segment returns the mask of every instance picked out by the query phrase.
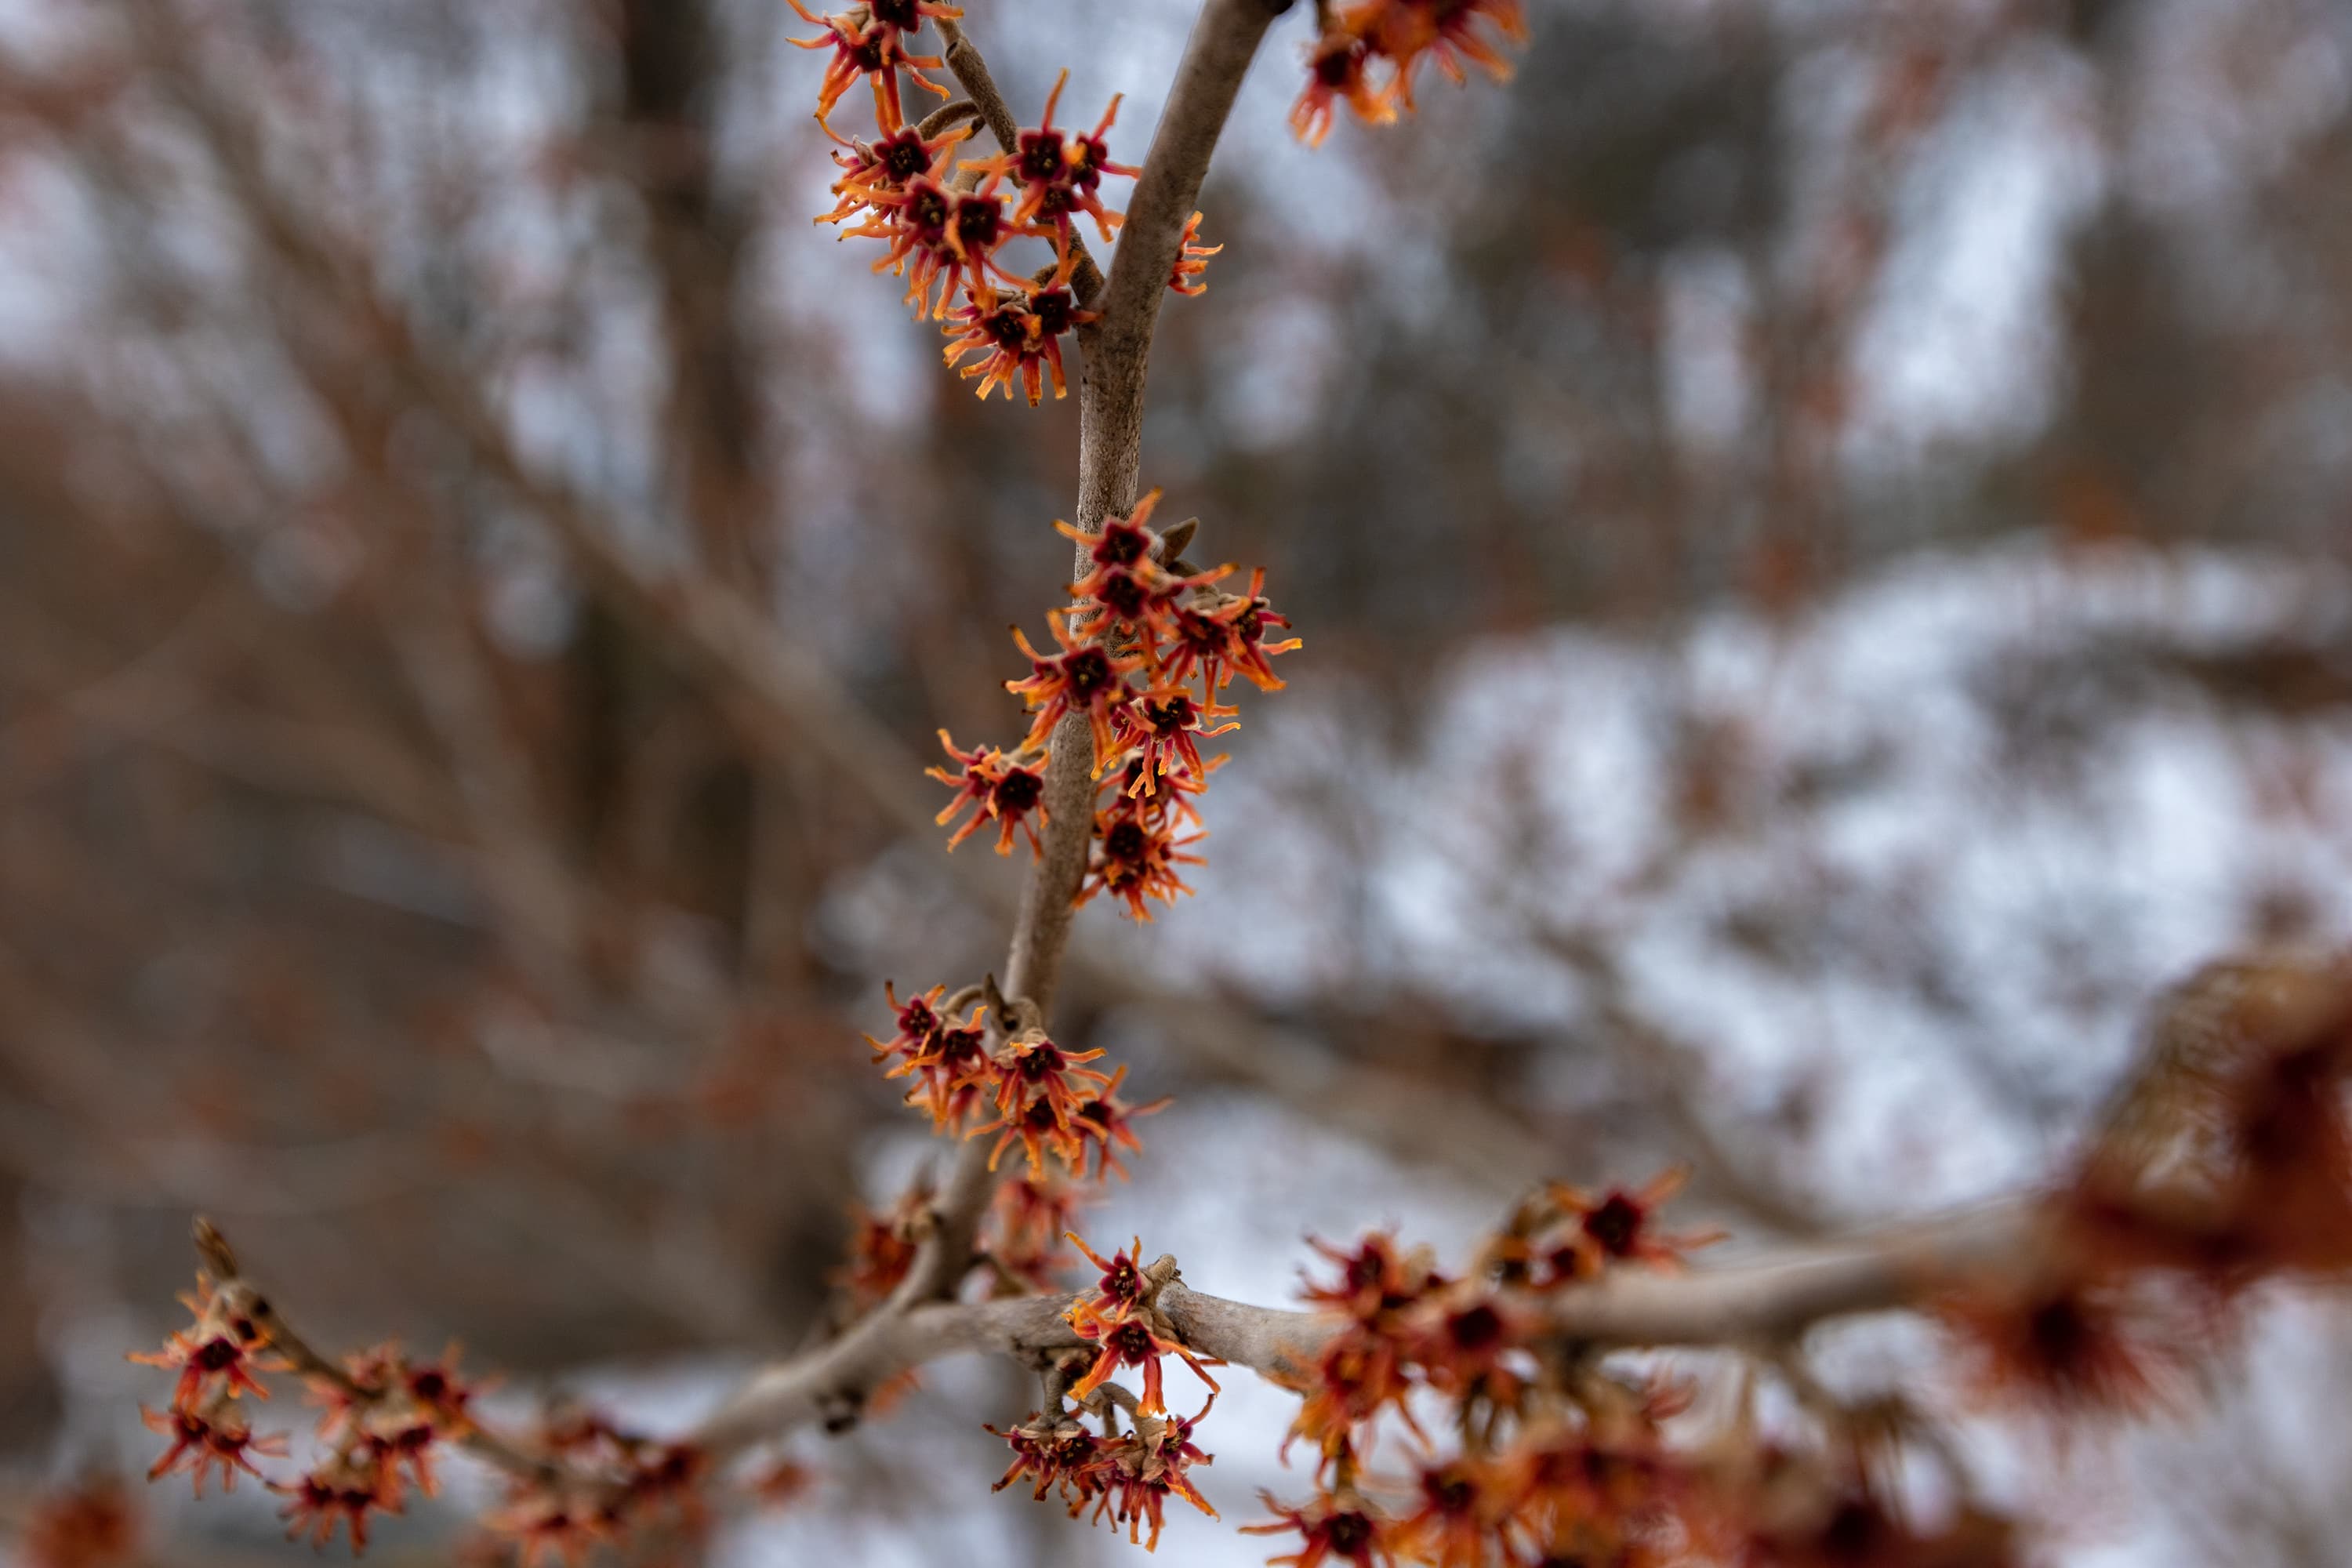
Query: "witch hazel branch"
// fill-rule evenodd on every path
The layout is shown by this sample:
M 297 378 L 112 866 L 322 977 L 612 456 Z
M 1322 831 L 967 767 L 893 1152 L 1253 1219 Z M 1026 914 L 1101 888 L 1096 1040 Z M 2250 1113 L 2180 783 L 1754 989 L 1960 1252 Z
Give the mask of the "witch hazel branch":
M 2352 966 L 2331 957 L 2219 965 L 2179 997 L 2116 1110 L 2050 1185 L 1996 1205 L 1710 1268 L 1688 1262 L 1717 1233 L 1668 1224 L 1678 1172 L 1633 1186 L 1539 1185 L 1448 1252 L 1381 1231 L 1315 1247 L 1297 1309 L 1209 1295 L 1138 1238 L 1106 1258 L 1078 1236 L 1082 1205 L 1145 1152 L 1141 1124 L 1169 1102 L 1129 1099 L 1126 1068 L 1053 1037 L 1052 996 L 1075 910 L 1100 898 L 1139 921 L 1179 898 L 1202 838 L 1200 799 L 1226 759 L 1203 748 L 1238 725 L 1241 689 L 1282 689 L 1276 659 L 1300 647 L 1256 571 L 1192 563 L 1197 521 L 1154 527 L 1161 495 L 1140 487 L 1143 392 L 1152 329 L 1166 297 L 1201 294 L 1210 257 L 1196 201 L 1224 121 L 1283 0 L 1205 0 L 1144 161 L 1115 158 L 1116 98 L 1089 132 L 1057 123 L 1065 72 L 1032 127 L 1017 122 L 953 5 L 881 0 L 823 16 L 788 1 L 817 30 L 816 118 L 838 144 L 828 224 L 865 243 L 978 395 L 1066 395 L 1066 338 L 1077 345 L 1081 463 L 1066 599 L 1045 611 L 1044 645 L 1015 630 L 1027 726 L 1011 743 L 961 747 L 942 731 L 949 849 L 979 834 L 1032 855 L 1002 977 L 885 994 L 889 1022 L 872 1060 L 949 1152 L 883 1212 L 858 1215 L 829 1333 L 747 1379 L 687 1430 L 657 1437 L 573 1403 L 498 1420 L 485 1382 L 391 1344 L 334 1355 L 312 1348 L 215 1227 L 199 1219 L 191 1322 L 142 1361 L 170 1375 L 152 1478 L 268 1488 L 292 1538 L 362 1550 L 383 1520 L 437 1492 L 445 1461 L 462 1454 L 502 1478 L 471 1561 L 655 1563 L 690 1552 L 728 1510 L 797 1496 L 809 1472 L 781 1447 L 806 1427 L 838 1433 L 877 1417 L 930 1361 L 988 1352 L 1029 1368 L 1037 1396 L 971 1436 L 1010 1459 L 1000 1481 L 1152 1549 L 1184 1513 L 1216 1519 L 1208 1448 L 1216 1398 L 1243 1373 L 1297 1397 L 1284 1455 L 1300 1468 L 1297 1500 L 1262 1499 L 1280 1565 L 1612 1568 L 2006 1568 L 2027 1559 L 2029 1529 L 1981 1496 L 1944 1432 L 1948 1416 L 1906 1393 L 1849 1401 L 1811 1375 L 1802 1342 L 1816 1323 L 1896 1309 L 1927 1315 L 1975 1397 L 2074 1432 L 2136 1416 L 2237 1342 L 2265 1287 L 2352 1273 L 2352 1140 L 2343 1094 L 2352 1058 Z M 1316 5 L 1292 128 L 1319 143 L 1345 110 L 1376 125 L 1410 112 L 1423 71 L 1501 74 L 1525 24 L 1517 0 L 1362 0 Z M 303 1453 L 259 1414 L 290 1382 L 319 1409 Z M 1731 1367 L 1715 1384 L 1622 1351 L 1707 1346 Z M 1939 1468 L 1942 1506 L 1924 1510 L 1902 1477 Z M 835 117 L 871 99 L 870 135 L 843 135 Z M 1132 179 L 1127 211 L 1108 205 L 1108 181 Z M 944 100 L 918 120 L 909 92 Z

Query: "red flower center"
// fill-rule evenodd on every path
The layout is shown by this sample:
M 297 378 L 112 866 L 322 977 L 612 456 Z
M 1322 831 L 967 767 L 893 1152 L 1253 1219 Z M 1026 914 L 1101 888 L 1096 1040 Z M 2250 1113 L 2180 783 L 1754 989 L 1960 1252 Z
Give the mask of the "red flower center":
M 1630 1253 L 1643 1226 L 1643 1217 L 1639 1207 L 1622 1194 L 1612 1194 L 1604 1202 L 1585 1215 L 1581 1222 L 1584 1231 L 1611 1256 L 1622 1257 Z

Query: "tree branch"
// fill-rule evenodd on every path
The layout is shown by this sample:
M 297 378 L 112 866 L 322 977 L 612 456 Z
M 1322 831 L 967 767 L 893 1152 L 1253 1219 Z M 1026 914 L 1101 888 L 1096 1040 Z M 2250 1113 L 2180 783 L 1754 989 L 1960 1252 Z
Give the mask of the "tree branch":
M 1142 171 L 1104 294 L 1103 318 L 1081 331 L 1080 468 L 1076 526 L 1097 531 L 1105 515 L 1130 510 L 1139 489 L 1145 369 L 1153 321 L 1181 242 L 1181 233 L 1247 66 L 1280 5 L 1266 0 L 1205 0 Z M 1096 788 L 1088 723 L 1074 713 L 1055 731 L 1044 798 L 1048 820 L 1040 858 L 1025 888 L 1006 961 L 1005 994 L 1034 1005 L 1040 1022 L 1049 1019 L 1073 914 L 1090 854 Z M 960 1151 L 934 1205 L 935 1225 L 908 1277 L 881 1311 L 898 1311 L 950 1291 L 969 1264 L 973 1236 L 993 1184 L 984 1148 L 969 1142 Z M 1018 133 L 979 56 L 951 21 L 941 24 L 960 80 L 1009 151 Z
M 1521 1299 L 1562 1342 L 1602 1348 L 1786 1343 L 1823 1320 L 1907 1307 L 1959 1286 L 2031 1268 L 2042 1255 L 2035 1205 L 2018 1198 L 1785 1252 L 1742 1265 L 1676 1274 L 1622 1270 L 1591 1285 Z M 693 1434 L 692 1439 L 721 1457 L 818 1420 L 848 1420 L 875 1387 L 922 1363 L 961 1353 L 992 1352 L 1024 1359 L 1084 1344 L 1063 1319 L 1076 1295 L 920 1306 L 901 1313 L 876 1312 L 832 1344 L 755 1376 Z M 1157 1301 L 1192 1350 L 1286 1383 L 1306 1374 L 1341 1319 L 1241 1302 L 1194 1290 L 1179 1279 L 1164 1288 Z
M 1078 329 L 1082 353 L 1079 527 L 1092 531 L 1107 512 L 1123 512 L 1134 501 L 1138 480 L 1148 357 L 1156 318 L 1181 248 L 1183 227 L 1197 202 L 1219 136 L 1245 72 L 1274 17 L 1287 8 L 1287 0 L 1207 0 L 1193 27 L 1164 110 L 1129 202 L 1097 321 Z

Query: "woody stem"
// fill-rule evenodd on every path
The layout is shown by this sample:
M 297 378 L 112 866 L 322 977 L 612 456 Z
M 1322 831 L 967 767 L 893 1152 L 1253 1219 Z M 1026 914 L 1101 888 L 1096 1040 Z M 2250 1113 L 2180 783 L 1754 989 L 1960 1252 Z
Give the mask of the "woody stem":
M 1147 360 L 1154 324 L 1190 215 L 1244 75 L 1269 26 L 1290 0 L 1205 0 L 1178 68 L 1167 106 L 1139 176 L 1108 279 L 1101 285 L 1099 320 L 1080 328 L 1080 468 L 1076 526 L 1097 532 L 1106 515 L 1129 510 L 1138 494 Z M 814 1393 L 858 1395 L 908 1362 L 903 1336 L 931 1303 L 951 1295 L 970 1267 L 979 1224 L 995 1185 L 986 1145 L 969 1142 L 960 1149 L 932 1207 L 933 1226 L 899 1287 L 883 1305 L 815 1355 L 759 1373 L 706 1425 L 703 1441 L 745 1442 L 810 1404 Z M 1090 850 L 1096 787 L 1091 734 L 1085 716 L 1073 713 L 1053 733 L 1044 802 L 1049 821 L 1012 931 L 1003 991 L 1033 1007 L 1039 1027 L 1048 1019 Z M 952 19 L 939 19 L 949 66 L 1007 152 L 1017 146 L 1018 127 L 977 49 Z M 1081 249 L 1080 298 L 1093 297 L 1084 279 L 1094 265 Z M 1047 1343 L 1060 1343 L 1067 1326 L 1056 1324 Z

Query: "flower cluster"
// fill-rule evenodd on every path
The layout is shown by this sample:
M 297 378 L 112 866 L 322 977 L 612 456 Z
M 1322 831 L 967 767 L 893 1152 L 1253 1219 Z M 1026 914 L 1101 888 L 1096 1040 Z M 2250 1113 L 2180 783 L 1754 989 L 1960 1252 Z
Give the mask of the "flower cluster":
M 1000 1293 L 1024 1294 L 1060 1290 L 1065 1236 L 1082 1200 L 1081 1191 L 1068 1181 L 1049 1173 L 1033 1174 L 1024 1171 L 999 1182 L 979 1242 L 980 1252 L 992 1269 Z M 1146 1110 L 1161 1109 L 1157 1103 Z
M 1308 81 L 1289 116 L 1296 134 L 1311 144 L 1319 144 L 1328 134 L 1342 102 L 1365 121 L 1383 124 L 1413 109 L 1413 78 L 1423 59 L 1432 59 L 1443 74 L 1458 84 L 1465 79 L 1465 61 L 1474 63 L 1499 80 L 1510 75 L 1510 66 L 1487 33 L 1511 43 L 1524 42 L 1527 34 L 1520 0 L 1359 0 L 1337 5 L 1326 0 L 1318 6 L 1321 30 L 1307 52 Z
M 160 1352 L 130 1354 L 131 1361 L 178 1371 L 169 1406 L 160 1411 L 142 1406 L 142 1418 L 151 1429 L 170 1438 L 170 1447 L 148 1472 L 150 1480 L 185 1469 L 191 1476 L 194 1494 L 201 1497 L 207 1477 L 217 1471 L 224 1489 L 233 1489 L 238 1471 L 259 1478 L 252 1458 L 285 1453 L 284 1436 L 256 1436 L 243 1396 L 265 1400 L 270 1395 L 257 1373 L 287 1370 L 284 1363 L 270 1353 L 270 1336 L 263 1317 L 247 1303 L 216 1289 L 211 1278 L 199 1273 L 195 1293 L 180 1296 L 194 1316 L 190 1328 L 172 1332 Z
M 196 1293 L 182 1297 L 195 1317 L 191 1328 L 172 1333 L 162 1352 L 130 1359 L 179 1372 L 169 1407 L 142 1412 L 148 1426 L 172 1440 L 149 1479 L 185 1468 L 200 1496 L 207 1475 L 217 1469 L 226 1490 L 240 1471 L 261 1478 L 251 1459 L 287 1454 L 284 1436 L 256 1436 L 240 1405 L 244 1396 L 269 1397 L 259 1374 L 299 1371 L 314 1403 L 324 1407 L 317 1427 L 324 1456 L 294 1482 L 264 1481 L 289 1500 L 279 1511 L 293 1537 L 307 1534 L 322 1545 L 341 1524 L 355 1555 L 363 1549 L 372 1516 L 402 1511 L 409 1487 L 429 1496 L 436 1490 L 434 1458 L 441 1444 L 472 1431 L 469 1407 L 475 1390 L 457 1374 L 454 1352 L 437 1363 L 411 1362 L 391 1344 L 347 1358 L 342 1367 L 330 1367 L 307 1352 L 292 1357 L 277 1354 L 268 1310 L 241 1286 L 219 1286 L 200 1273 Z
M 1072 1397 L 1083 1400 L 1114 1373 L 1128 1366 L 1141 1369 L 1143 1391 L 1139 1410 L 1143 1415 L 1165 1415 L 1160 1358 L 1174 1353 L 1215 1394 L 1219 1386 L 1183 1342 L 1177 1329 L 1158 1305 L 1159 1296 L 1173 1275 L 1172 1258 L 1147 1269 L 1140 1264 L 1140 1243 L 1106 1261 L 1073 1232 L 1066 1237 L 1103 1272 L 1095 1290 L 1076 1300 L 1065 1315 L 1078 1337 L 1094 1347 L 1089 1365 L 1071 1390 Z
M 913 1182 L 889 1211 L 877 1215 L 861 1208 L 853 1215 L 854 1231 L 848 1264 L 835 1273 L 834 1283 L 846 1290 L 852 1307 L 861 1311 L 880 1303 L 893 1294 L 912 1267 L 918 1249 L 920 1231 L 933 1196 L 928 1179 Z
M 989 1424 L 984 1429 L 1007 1440 L 1013 1460 L 993 1489 L 1002 1490 L 1021 1481 L 1032 1482 L 1034 1501 L 1057 1493 L 1075 1520 L 1092 1503 L 1095 1521 L 1128 1525 L 1130 1541 L 1154 1552 L 1164 1528 L 1166 1500 L 1172 1495 L 1213 1519 L 1220 1516 L 1188 1477 L 1192 1467 L 1214 1462 L 1193 1439 L 1214 1398 L 1213 1393 L 1202 1410 L 1190 1416 L 1137 1415 L 1131 1430 L 1122 1435 L 1096 1435 L 1065 1411 L 1047 1415 L 1034 1412 L 1022 1424 L 1002 1430 Z
M 1290 1436 L 1316 1445 L 1318 1493 L 1296 1508 L 1269 1502 L 1279 1518 L 1254 1531 L 1296 1534 L 1298 1550 L 1273 1561 L 1300 1568 L 1333 1562 L 1367 1565 L 1409 1561 L 1460 1568 L 1552 1559 L 1607 1562 L 1654 1543 L 1682 1500 L 1683 1476 L 1658 1439 L 1657 1424 L 1682 1407 L 1677 1385 L 1655 1380 L 1629 1382 L 1544 1352 L 1544 1293 L 1622 1268 L 1674 1267 L 1682 1249 L 1713 1237 L 1658 1234 L 1651 1213 L 1680 1183 L 1675 1174 L 1632 1193 L 1618 1188 L 1598 1197 L 1555 1184 L 1519 1205 L 1464 1279 L 1442 1273 L 1426 1247 L 1405 1248 L 1388 1233 L 1370 1234 L 1350 1249 L 1314 1243 L 1336 1273 L 1305 1284 L 1302 1298 L 1336 1321 L 1310 1363 L 1292 1380 L 1303 1399 Z M 1412 1437 L 1416 1458 L 1408 1477 L 1371 1479 L 1362 1470 L 1382 1421 L 1391 1416 Z M 1433 1404 L 1445 1409 L 1460 1451 L 1441 1456 L 1422 1419 Z
M 709 1513 L 702 1492 L 709 1468 L 708 1456 L 691 1445 L 654 1440 L 626 1432 L 596 1413 L 563 1406 L 548 1415 L 530 1447 L 551 1462 L 543 1473 L 513 1480 L 502 1503 L 485 1521 L 493 1536 L 509 1542 L 526 1568 L 551 1557 L 577 1568 L 594 1548 L 654 1535 L 697 1542 L 709 1531 Z
M 878 1062 L 891 1062 L 885 1078 L 916 1077 L 906 1101 L 927 1111 L 939 1131 L 971 1139 L 996 1132 L 990 1170 L 1015 1142 L 1024 1149 L 1030 1180 L 1043 1179 L 1051 1154 L 1075 1177 L 1126 1172 L 1117 1150 L 1139 1151 L 1132 1122 L 1162 1109 L 1167 1101 L 1134 1106 L 1118 1093 L 1126 1069 L 1107 1075 L 1086 1065 L 1105 1054 L 1099 1049 L 1068 1052 L 1034 1026 L 1015 1028 L 992 1050 L 982 1021 L 988 1009 L 975 1000 L 966 1022 L 953 1023 L 961 1006 L 940 1005 L 946 989 L 940 985 L 901 1005 L 887 985 L 897 1030 L 887 1041 L 867 1038 Z M 979 995 L 969 990 L 951 1002 Z
M 475 1391 L 457 1375 L 454 1351 L 438 1363 L 414 1363 L 390 1344 L 346 1357 L 341 1377 L 310 1377 L 313 1402 L 325 1406 L 317 1426 L 325 1455 L 293 1483 L 269 1483 L 289 1500 L 280 1510 L 291 1539 L 307 1535 L 322 1547 L 341 1524 L 355 1556 L 364 1548 L 372 1515 L 401 1513 L 409 1486 L 429 1498 L 438 1489 L 433 1464 L 439 1446 L 473 1429 L 468 1407 Z
M 965 1009 L 939 1006 L 946 987 L 937 986 L 900 1005 L 893 985 L 886 983 L 886 995 L 893 1008 L 896 1031 L 888 1041 L 866 1040 L 876 1052 L 876 1063 L 891 1062 L 885 1079 L 913 1077 L 917 1081 L 907 1096 L 907 1103 L 923 1108 L 940 1130 L 958 1128 L 982 1099 L 982 1089 L 989 1082 L 990 1062 L 977 998 L 969 1004 L 970 1015 L 962 1024 L 952 1023 L 950 1016 Z
M 948 89 L 922 75 L 922 69 L 940 67 L 940 58 L 915 56 L 906 44 L 926 17 L 956 19 L 961 11 L 927 0 L 870 0 L 843 14 L 821 16 L 807 10 L 799 0 L 787 0 L 803 20 L 825 29 L 818 37 L 791 40 L 803 48 L 833 50 L 820 89 L 816 118 L 824 125 L 840 99 L 861 79 L 871 83 L 877 120 L 886 132 L 898 130 L 904 119 L 899 80 L 902 72 L 920 88 L 944 99 Z
M 242 1469 L 280 1495 L 289 1536 L 323 1547 L 340 1531 L 358 1557 L 381 1515 L 403 1513 L 411 1490 L 430 1497 L 438 1491 L 437 1466 L 450 1447 L 469 1447 L 508 1470 L 510 1486 L 504 1503 L 485 1521 L 502 1547 L 528 1565 L 553 1556 L 576 1568 L 595 1546 L 698 1539 L 708 1520 L 702 1491 L 710 1468 L 708 1455 L 692 1444 L 640 1438 L 577 1408 L 557 1410 L 526 1440 L 484 1431 L 474 1412 L 483 1384 L 460 1374 L 454 1347 L 436 1361 L 412 1357 L 390 1343 L 331 1361 L 303 1342 L 242 1279 L 219 1233 L 199 1221 L 198 1247 L 225 1279 L 200 1275 L 197 1293 L 184 1298 L 196 1317 L 158 1352 L 131 1358 L 179 1373 L 170 1406 L 145 1414 L 149 1425 L 173 1440 L 149 1479 L 183 1469 L 193 1472 L 199 1495 L 208 1474 L 217 1469 L 226 1488 Z M 255 1437 L 240 1406 L 247 1397 L 268 1398 L 267 1373 L 291 1373 L 320 1408 L 315 1460 L 289 1480 L 262 1477 L 253 1459 L 287 1455 L 285 1436 Z M 114 1528 L 94 1515 L 74 1526 L 98 1550 Z
M 2208 1003 L 2203 1021 L 2155 1062 L 2074 1182 L 2052 1205 L 2050 1262 L 2024 1278 L 1992 1279 L 1943 1300 L 1939 1312 L 1963 1342 L 1985 1394 L 2061 1418 L 2139 1414 L 2187 1387 L 2190 1364 L 2208 1356 L 2242 1318 L 2240 1307 L 2252 1288 L 2277 1277 L 2339 1273 L 2352 1263 L 2352 1123 L 2347 1123 L 2342 1084 L 2352 1068 L 2352 990 L 2339 973 L 2284 966 L 2224 966 L 2203 983 L 2219 999 Z
M 1019 131 L 1013 145 L 992 157 L 960 160 L 956 150 L 973 134 L 970 104 L 951 105 L 917 125 L 906 121 L 900 78 L 945 99 L 948 89 L 921 74 L 944 58 L 912 54 L 907 40 L 929 18 L 947 31 L 961 11 L 927 0 L 875 0 L 841 14 L 818 16 L 793 0 L 796 12 L 824 31 L 796 44 L 833 53 L 819 89 L 817 119 L 843 147 L 833 155 L 843 173 L 831 188 L 837 204 L 815 221 L 842 226 L 841 235 L 881 241 L 886 250 L 872 269 L 905 278 L 916 317 L 943 322 L 944 359 L 985 398 L 1001 388 L 1009 401 L 1018 388 L 1035 407 L 1049 382 L 1056 400 L 1067 395 L 1061 338 L 1096 319 L 1073 287 L 1086 253 L 1073 226 L 1083 216 L 1107 241 L 1124 219 L 1102 199 L 1104 180 L 1139 172 L 1111 158 L 1108 140 L 1120 100 L 1116 96 L 1090 132 L 1054 123 L 1066 70 L 1049 94 L 1038 126 Z M 876 139 L 841 138 L 831 130 L 830 115 L 848 89 L 863 79 L 874 88 Z M 1197 295 L 1210 249 L 1198 245 L 1196 213 L 1170 279 L 1172 291 Z M 1031 273 L 1006 267 L 1005 247 L 1024 239 L 1046 241 L 1055 259 Z
M 1090 861 L 1077 900 L 1108 893 L 1136 920 L 1149 920 L 1150 901 L 1169 902 L 1187 890 L 1180 868 L 1200 861 L 1189 849 L 1201 837 L 1196 802 L 1223 757 L 1203 757 L 1200 742 L 1237 728 L 1236 710 L 1221 700 L 1237 676 L 1267 691 L 1283 686 L 1269 659 L 1299 646 L 1298 638 L 1271 639 L 1287 622 L 1264 596 L 1262 569 L 1238 595 L 1217 586 L 1234 569 L 1196 570 L 1176 555 L 1193 532 L 1190 522 L 1164 539 L 1149 525 L 1160 496 L 1155 489 L 1124 516 L 1109 515 L 1093 532 L 1056 524 L 1085 551 L 1086 571 L 1069 588 L 1076 602 L 1048 616 L 1053 651 L 1042 651 L 1016 628 L 1013 636 L 1032 672 L 1005 683 L 1031 710 L 1031 729 L 1014 747 L 960 750 L 944 731 L 940 742 L 958 770 L 931 770 L 956 793 L 940 820 L 972 814 L 949 842 L 950 849 L 988 820 L 999 824 L 999 852 L 1009 852 L 1017 830 L 1040 847 L 1031 813 L 1043 821 L 1049 742 L 1066 719 L 1085 721 L 1097 793 Z
M 1662 1234 L 1654 1225 L 1655 1212 L 1686 1184 L 1688 1168 L 1675 1166 L 1637 1189 L 1612 1188 L 1596 1195 L 1565 1184 L 1550 1183 L 1516 1210 L 1489 1247 L 1486 1261 L 1503 1282 L 1542 1291 L 1593 1279 L 1613 1266 L 1636 1262 L 1667 1269 L 1679 1268 L 1685 1253 L 1724 1238 L 1719 1228 Z
M 1218 1387 L 1158 1304 L 1161 1293 L 1176 1275 L 1171 1258 L 1144 1268 L 1139 1241 L 1106 1261 L 1073 1232 L 1067 1238 L 1102 1272 L 1095 1288 L 1078 1298 L 1065 1314 L 1078 1338 L 1089 1347 L 1083 1358 L 1063 1361 L 1048 1382 L 1053 1408 L 1008 1429 L 984 1428 L 1006 1440 L 1014 1457 L 996 1489 L 1028 1480 L 1036 1501 L 1056 1492 L 1076 1519 L 1091 1502 L 1095 1520 L 1128 1525 L 1129 1541 L 1156 1551 L 1169 1497 L 1181 1498 L 1213 1519 L 1217 1512 L 1188 1478 L 1192 1467 L 1212 1461 L 1193 1439 L 1214 1400 Z M 1192 1416 L 1175 1416 L 1165 1408 L 1160 1368 L 1160 1357 L 1176 1354 L 1209 1386 L 1208 1401 Z M 1143 1393 L 1139 1400 L 1108 1380 L 1128 1366 L 1142 1370 Z M 1107 1429 L 1098 1436 L 1085 1426 L 1065 1402 L 1103 1414 Z M 1114 1412 L 1123 1407 L 1134 1416 L 1130 1431 L 1118 1433 Z

